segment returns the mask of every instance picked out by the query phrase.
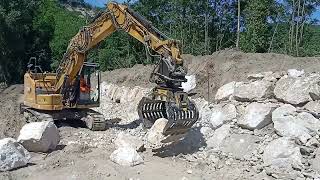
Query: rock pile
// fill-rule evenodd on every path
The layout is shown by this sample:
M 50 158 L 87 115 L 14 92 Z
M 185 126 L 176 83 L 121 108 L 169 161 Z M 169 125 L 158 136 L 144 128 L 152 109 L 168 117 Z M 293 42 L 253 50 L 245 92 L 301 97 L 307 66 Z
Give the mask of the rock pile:
M 57 128 L 53 122 L 48 121 L 46 122 L 35 122 L 27 124 L 21 129 L 20 134 L 17 141 L 11 138 L 7 138 L 0 140 L 0 171 L 6 171 L 19 168 L 27 165 L 31 157 L 28 151 L 39 152 L 47 152 L 50 150 L 54 150 L 58 144 L 60 140 L 59 132 Z
M 320 105 L 319 101 L 320 93 L 320 74 L 314 73 L 307 74 L 303 71 L 293 70 L 286 72 L 270 72 L 248 75 L 248 82 L 231 82 L 218 89 L 215 99 L 216 104 L 211 104 L 202 99 L 196 99 L 195 101 L 200 111 L 201 120 L 195 125 L 201 128 L 200 132 L 206 143 L 201 149 L 203 152 L 196 152 L 197 160 L 208 161 L 214 156 L 214 165 L 216 172 L 220 169 L 219 165 L 221 161 L 230 166 L 234 163 L 246 169 L 246 176 L 251 173 L 253 178 L 257 174 L 283 179 L 316 178 L 320 178 L 319 165 L 313 157 L 320 158 L 317 154 L 319 145 L 320 119 L 319 121 Z
M 311 73 L 295 70 L 290 70 L 286 72 L 267 72 L 249 75 L 246 82 L 231 82 L 224 85 L 216 92 L 214 104 L 200 98 L 194 99 L 200 113 L 200 119 L 181 142 L 173 146 L 171 150 L 165 150 L 166 153 L 178 155 L 183 159 L 196 164 L 208 164 L 211 170 L 226 177 L 231 177 L 259 179 L 275 178 L 286 179 L 307 179 L 320 178 L 320 166 L 317 160 L 320 156 L 319 150 L 320 106 L 320 94 L 319 90 L 320 74 Z M 150 92 L 150 89 L 137 87 L 129 88 L 105 84 L 105 96 L 102 96 L 102 107 L 98 110 L 105 115 L 107 119 L 121 118 L 120 124 L 124 126 L 135 124 L 135 128 L 121 129 L 131 135 L 143 139 L 151 135 L 139 125 L 136 109 L 139 100 Z M 137 147 L 132 147 L 132 152 L 125 152 L 135 157 Z M 118 148 L 115 154 L 125 151 Z M 131 162 L 126 165 L 133 165 L 133 157 Z M 136 98 L 132 98 L 134 93 Z M 122 93 L 113 93 L 118 91 Z

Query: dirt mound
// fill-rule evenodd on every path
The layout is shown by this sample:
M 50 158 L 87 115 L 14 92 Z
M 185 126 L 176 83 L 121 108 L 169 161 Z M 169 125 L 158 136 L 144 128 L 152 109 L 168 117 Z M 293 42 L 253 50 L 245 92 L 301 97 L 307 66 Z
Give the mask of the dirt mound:
M 24 124 L 23 115 L 20 115 L 19 111 L 19 105 L 22 100 L 23 89 L 23 85 L 13 85 L 1 91 L 0 92 L 1 99 L 0 97 L 0 139 L 7 137 L 17 137 L 21 128 Z
M 314 72 L 319 71 L 319 65 L 320 59 L 315 57 L 300 58 L 279 54 L 275 54 L 271 53 L 267 54 L 261 54 L 245 53 L 231 49 L 217 52 L 211 55 L 205 56 L 201 56 L 183 55 L 184 59 L 188 67 L 188 74 L 190 75 L 195 74 L 197 78 L 197 87 L 192 91 L 198 93 L 195 97 L 202 97 L 210 101 L 213 101 L 214 96 L 218 88 L 227 83 L 233 81 L 245 81 L 248 74 L 252 74 L 269 71 L 286 71 L 289 69 L 303 69 L 307 72 Z M 137 86 L 148 87 L 152 87 L 155 85 L 148 81 L 151 72 L 154 66 L 148 65 L 149 66 L 137 65 L 131 68 L 118 69 L 113 71 L 102 73 L 102 80 L 107 82 L 130 87 Z

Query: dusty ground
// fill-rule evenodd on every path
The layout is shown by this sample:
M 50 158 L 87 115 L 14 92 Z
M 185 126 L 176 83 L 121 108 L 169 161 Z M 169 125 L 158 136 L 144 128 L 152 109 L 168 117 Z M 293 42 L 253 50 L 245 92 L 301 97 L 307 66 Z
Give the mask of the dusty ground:
M 23 85 L 13 85 L 1 91 L 0 89 L 0 126 L 1 128 L 0 133 L 0 137 L 1 139 L 5 137 L 15 137 L 19 135 L 19 132 L 24 123 L 22 119 L 23 116 L 19 114 L 19 105 L 22 100 L 23 89 Z
M 132 133 L 144 133 L 139 123 L 128 125 L 124 124 L 112 127 L 102 132 L 92 132 L 86 129 L 81 123 L 73 122 L 57 122 L 60 131 L 61 141 L 57 150 L 47 154 L 32 153 L 32 160 L 29 166 L 8 172 L 0 173 L 0 180 L 25 179 L 62 179 L 120 179 L 137 179 L 144 180 L 153 179 L 157 180 L 168 179 L 176 180 L 199 179 L 261 179 L 265 178 L 264 174 L 258 174 L 255 166 L 250 165 L 251 161 L 242 161 L 234 159 L 229 163 L 228 155 L 215 153 L 215 157 L 211 157 L 210 162 L 207 155 L 203 155 L 203 160 L 198 160 L 202 155 L 205 145 L 201 139 L 192 139 L 200 134 L 199 128 L 194 128 L 187 138 L 192 140 L 187 143 L 183 142 L 164 151 L 165 153 L 156 154 L 149 150 L 140 154 L 144 159 L 144 164 L 133 167 L 124 168 L 112 162 L 109 157 L 115 149 L 113 141 L 120 131 L 126 131 Z M 319 71 L 319 58 L 295 58 L 283 55 L 273 54 L 247 54 L 230 50 L 216 53 L 210 56 L 196 57 L 188 55 L 184 57 L 188 65 L 190 75 L 195 74 L 197 78 L 197 88 L 193 91 L 198 93 L 195 97 L 203 97 L 212 101 L 217 88 L 228 82 L 244 80 L 248 74 L 269 71 L 283 71 L 291 68 L 302 69 L 308 72 Z M 17 137 L 24 122 L 22 117 L 19 113 L 19 106 L 23 89 L 23 85 L 14 85 L 0 92 L 0 138 L 9 137 Z M 129 87 L 138 86 L 151 88 L 153 85 L 148 82 L 149 74 L 152 70 L 152 66 L 137 65 L 130 69 L 121 69 L 103 73 L 102 80 L 107 82 Z M 264 129 L 259 133 L 272 135 L 274 131 L 268 127 Z M 122 109 L 121 105 L 115 105 L 113 110 Z M 133 108 L 128 110 L 128 113 L 135 113 Z M 210 89 L 208 97 L 208 81 Z M 256 141 L 262 141 L 262 137 Z

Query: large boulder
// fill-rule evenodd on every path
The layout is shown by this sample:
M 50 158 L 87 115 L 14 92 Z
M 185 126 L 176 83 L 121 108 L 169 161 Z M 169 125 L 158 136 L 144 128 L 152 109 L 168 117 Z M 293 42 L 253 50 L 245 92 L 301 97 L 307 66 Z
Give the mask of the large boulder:
M 18 138 L 18 142 L 22 144 L 28 151 L 37 152 L 47 152 L 50 150 L 54 150 L 58 144 L 60 140 L 59 131 L 58 129 L 52 121 L 46 121 L 42 122 L 34 122 L 24 125 L 20 131 L 20 134 Z
M 145 136 L 145 144 L 146 148 L 154 148 L 161 147 L 163 144 L 163 140 L 165 140 L 166 136 L 162 133 L 164 133 L 166 129 L 165 129 L 168 122 L 168 120 L 164 118 L 159 118 L 161 119 L 157 119 L 148 132 Z
M 189 92 L 195 88 L 196 88 L 196 77 L 195 75 L 191 75 L 189 76 L 185 76 L 187 80 L 187 82 L 183 82 L 182 84 L 182 88 L 184 91 L 185 92 Z
M 143 140 L 138 137 L 134 136 L 131 135 L 123 132 L 120 132 L 117 136 L 116 141 L 115 139 L 115 144 L 117 148 L 126 147 L 131 147 L 135 149 L 137 151 L 142 151 L 144 146 L 144 144 Z
M 320 173 L 320 148 L 318 148 L 315 153 L 315 157 L 316 158 L 312 159 L 311 164 L 312 169 L 313 169 L 319 173 Z
M 283 105 L 275 110 L 272 114 L 272 120 L 274 124 L 274 127 L 277 133 L 282 136 L 289 137 L 294 137 L 299 139 L 302 143 L 306 143 L 308 139 L 315 135 L 319 133 L 320 127 L 320 121 L 310 114 L 305 112 L 299 113 L 296 112 L 296 108 L 291 105 L 285 104 L 287 105 Z
M 293 167 L 297 168 L 302 167 L 302 156 L 300 152 L 300 148 L 295 144 L 294 140 L 291 139 L 287 137 L 281 137 L 281 138 L 274 140 L 267 145 L 264 151 L 263 156 L 263 161 L 265 166 L 289 167 Z
M 232 135 L 225 139 L 225 141 L 223 142 L 221 150 L 224 152 L 228 153 L 232 153 L 233 156 L 240 159 L 246 156 L 251 156 L 254 150 L 255 151 L 259 145 L 257 144 L 260 140 L 261 139 L 256 136 L 248 134 L 232 134 Z
M 288 72 L 288 76 L 295 78 L 300 77 L 303 75 L 304 75 L 305 71 L 304 73 L 304 70 L 298 71 L 300 70 L 294 69 L 289 69 Z
M 212 108 L 210 111 L 211 113 L 209 117 L 209 120 L 211 128 L 215 129 L 232 120 L 236 118 L 237 115 L 237 111 L 235 105 L 231 104 L 220 104 L 212 107 Z
M 239 101 L 252 101 L 259 100 L 267 98 L 272 97 L 273 93 L 272 91 L 273 89 L 273 83 L 269 81 L 264 80 L 260 80 L 258 81 L 248 82 L 244 82 L 236 83 L 234 94 L 234 98 Z
M 215 100 L 218 102 L 222 101 L 229 100 L 229 99 L 234 93 L 234 91 L 236 83 L 235 81 L 228 83 L 220 87 L 217 92 L 215 96 Z
M 133 166 L 138 165 L 143 163 L 143 159 L 142 158 L 133 147 L 127 146 L 125 147 L 121 147 L 114 151 L 110 156 L 111 161 L 112 161 L 120 165 L 125 166 Z
M 6 171 L 14 169 L 25 166 L 27 165 L 31 157 L 28 151 L 21 145 L 15 140 L 11 138 L 7 138 L 0 140 L 0 171 Z
M 318 74 L 311 74 L 307 76 L 297 77 L 283 76 L 276 84 L 274 91 L 276 98 L 284 102 L 289 103 L 294 105 L 298 105 L 306 103 L 313 100 L 318 100 L 320 95 L 320 84 L 319 86 L 320 79 L 320 75 Z
M 247 106 L 243 115 L 238 122 L 238 124 L 239 126 L 250 130 L 259 129 L 260 129 L 272 123 L 272 117 L 271 119 L 272 112 L 276 107 L 276 105 L 271 103 L 266 103 L 268 104 L 253 102 Z
M 314 114 L 320 114 L 320 101 L 311 101 L 307 103 L 303 108 L 310 112 Z
M 206 143 L 207 143 L 207 147 L 210 149 L 212 148 L 216 149 L 220 149 L 221 146 L 225 139 L 229 136 L 230 136 L 230 129 L 231 131 L 230 125 L 227 124 L 220 127 L 221 128 L 216 129 L 212 137 L 209 138 Z

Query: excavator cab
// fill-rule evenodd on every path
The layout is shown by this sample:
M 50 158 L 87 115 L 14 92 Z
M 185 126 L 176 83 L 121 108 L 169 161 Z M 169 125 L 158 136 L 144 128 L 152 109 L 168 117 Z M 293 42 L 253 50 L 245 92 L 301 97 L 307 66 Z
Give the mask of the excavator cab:
M 99 64 L 95 63 L 93 63 L 85 62 L 83 66 L 80 74 L 79 83 L 79 88 L 76 89 L 79 90 L 78 95 L 78 99 L 77 106 L 89 106 L 98 107 L 100 103 L 100 77 Z

